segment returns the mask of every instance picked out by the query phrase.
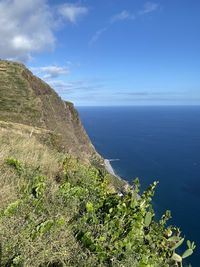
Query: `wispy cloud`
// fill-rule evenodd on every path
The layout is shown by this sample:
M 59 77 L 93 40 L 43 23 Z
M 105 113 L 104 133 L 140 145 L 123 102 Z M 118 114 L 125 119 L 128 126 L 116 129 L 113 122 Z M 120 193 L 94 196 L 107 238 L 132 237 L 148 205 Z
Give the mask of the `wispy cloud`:
M 125 103 L 138 104 L 150 104 L 152 103 L 157 104 L 166 103 L 164 104 L 170 103 L 168 104 L 177 103 L 182 103 L 184 102 L 186 98 L 191 100 L 192 102 L 193 100 L 189 93 L 185 92 L 165 91 L 136 91 L 134 92 L 120 92 L 116 93 L 116 98 L 120 98 L 121 101 Z
M 155 92 L 141 91 L 136 91 L 134 92 L 122 92 L 124 93 L 118 92 L 117 94 L 129 96 L 142 96 L 140 97 L 147 96 L 154 96 L 169 95 L 173 95 L 177 93 L 171 92 L 157 92 L 153 91 Z
M 157 10 L 158 10 L 159 6 L 159 4 L 157 3 L 148 1 L 148 2 L 145 3 L 142 10 L 140 12 L 139 10 L 139 15 L 143 15 L 149 13 L 151 13 Z
M 135 13 L 135 14 L 127 10 L 124 10 L 112 16 L 106 26 L 96 31 L 89 42 L 89 45 L 93 45 L 94 43 L 98 41 L 103 34 L 105 32 L 114 24 L 121 21 L 132 21 L 138 18 L 139 16 L 147 14 L 155 11 L 158 10 L 159 6 L 157 3 L 148 1 L 148 2 L 145 3 L 141 11 Z
M 64 4 L 60 6 L 59 9 L 58 8 L 60 14 L 67 20 L 72 23 L 76 23 L 79 18 L 83 16 L 88 14 L 88 8 L 84 6 L 77 4 Z
M 132 92 L 115 92 L 116 96 L 120 96 L 123 100 L 129 101 L 136 100 L 142 100 L 140 101 L 147 100 L 160 100 L 174 99 L 179 99 L 184 98 L 187 96 L 189 96 L 189 92 L 185 91 L 146 91 L 134 91 Z
M 90 41 L 89 40 L 89 45 L 93 45 L 94 43 L 98 41 L 98 40 L 101 36 L 103 33 L 107 31 L 108 27 L 105 27 L 97 31 L 96 32 L 92 37 Z
M 45 79 L 46 82 L 59 93 L 59 95 L 63 96 L 63 97 L 71 95 L 75 95 L 78 93 L 79 95 L 83 94 L 84 95 L 87 91 L 87 95 L 89 93 L 99 92 L 103 89 L 105 85 L 104 84 L 101 80 L 97 80 L 93 79 L 89 80 L 65 80 L 54 78 L 50 79 Z
M 134 20 L 138 17 L 137 16 L 133 14 L 126 10 L 124 10 L 119 13 L 114 15 L 110 18 L 109 22 L 106 27 L 103 27 L 103 28 L 96 31 L 89 42 L 89 45 L 93 45 L 96 41 L 97 42 L 100 37 L 110 28 L 112 24 L 122 21 Z M 146 13 L 148 13 L 147 11 Z
M 67 82 L 60 80 L 49 80 L 48 83 L 52 88 L 56 89 L 57 92 L 62 93 L 64 91 L 70 91 L 71 89 L 71 84 Z
M 42 78 L 46 80 L 54 78 L 57 78 L 62 75 L 68 75 L 70 72 L 69 67 L 65 66 L 50 65 L 50 66 L 39 67 L 35 68 L 31 68 L 33 72 L 37 75 L 38 75 Z
M 126 10 L 124 10 L 118 14 L 114 15 L 110 20 L 111 23 L 114 23 L 120 21 L 129 20 L 133 20 L 135 19 L 135 15 L 132 14 Z
M 105 79 L 98 78 L 88 79 L 74 79 L 69 75 L 71 70 L 72 65 L 73 66 L 77 67 L 77 65 L 69 61 L 63 66 L 53 65 L 37 67 L 31 67 L 31 71 L 36 75 L 38 76 L 46 82 L 61 96 L 65 98 L 65 97 L 84 94 L 87 92 L 87 94 L 99 92 L 105 87 Z

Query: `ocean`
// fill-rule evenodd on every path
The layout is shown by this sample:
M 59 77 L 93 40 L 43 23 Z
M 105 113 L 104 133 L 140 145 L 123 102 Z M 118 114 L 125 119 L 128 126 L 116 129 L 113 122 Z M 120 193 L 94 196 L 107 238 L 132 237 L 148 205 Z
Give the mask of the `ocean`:
M 199 267 L 200 257 L 199 248 L 200 250 L 200 106 L 164 106 L 148 107 L 139 106 L 135 107 L 77 107 L 83 124 L 97 151 L 106 159 L 120 159 L 117 161 L 112 161 L 111 163 L 116 173 L 124 179 L 130 182 L 139 177 L 143 191 L 155 180 L 160 182 L 153 200 L 155 210 L 157 211 L 157 217 L 161 216 L 167 209 L 171 210 L 173 218 L 170 220 L 170 224 L 177 225 L 181 230 L 186 239 L 194 241 L 197 245 L 195 252 L 189 260 L 193 267 Z

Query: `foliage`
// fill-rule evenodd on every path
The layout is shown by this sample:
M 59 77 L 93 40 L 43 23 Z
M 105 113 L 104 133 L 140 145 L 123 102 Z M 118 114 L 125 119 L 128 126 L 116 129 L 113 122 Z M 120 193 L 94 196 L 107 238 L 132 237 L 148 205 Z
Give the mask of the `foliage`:
M 82 127 L 77 113 L 70 103 L 64 103 L 53 90 L 39 79 L 35 77 L 22 65 L 1 60 L 0 91 L 0 111 L 1 115 L 0 128 L 0 185 L 1 189 L 0 200 L 0 267 L 60 267 L 64 266 L 95 267 L 109 266 L 114 267 L 155 267 L 182 266 L 184 259 L 190 256 L 195 248 L 194 242 L 187 241 L 187 250 L 180 256 L 179 249 L 184 240 L 179 229 L 167 224 L 171 216 L 169 210 L 157 222 L 151 202 L 157 182 L 153 183 L 143 194 L 139 192 L 139 180 L 135 180 L 134 186 L 126 190 L 123 181 L 107 173 L 100 158 L 91 145 Z M 70 156 L 66 156 L 59 151 L 70 151 L 71 155 L 75 155 L 85 162 L 84 165 L 77 159 Z
M 80 266 L 91 267 L 95 266 L 154 267 L 160 267 L 181 266 L 184 259 L 192 254 L 195 247 L 194 242 L 187 241 L 187 250 L 180 256 L 177 251 L 184 241 L 179 228 L 166 225 L 171 216 L 168 210 L 159 221 L 155 221 L 155 213 L 151 205 L 151 201 L 158 183 L 154 182 L 145 192 L 140 193 L 139 179 L 135 180 L 132 187 L 122 194 L 117 191 L 110 190 L 108 175 L 93 166 L 82 164 L 75 158 L 68 156 L 63 162 L 63 166 L 60 175 L 64 177 L 59 183 L 52 184 L 52 180 L 42 173 L 39 167 L 36 169 L 14 158 L 7 158 L 5 162 L 9 168 L 14 168 L 19 177 L 23 182 L 19 191 L 18 198 L 11 202 L 5 207 L 0 210 L 0 245 L 1 249 L 0 266 L 30 267 L 57 266 Z
M 6 162 L 7 164 L 13 167 L 17 170 L 18 174 L 21 174 L 23 170 L 23 169 L 22 165 L 20 161 L 12 157 L 8 158 L 7 157 Z
M 153 218 L 155 214 L 150 204 L 157 182 L 153 183 L 140 197 L 134 193 L 139 191 L 138 179 L 134 185 L 134 190 L 130 189 L 123 197 L 116 194 L 108 194 L 103 187 L 98 193 L 97 201 L 93 202 L 87 202 L 84 215 L 80 217 L 80 221 L 77 226 L 78 238 L 89 250 L 97 255 L 99 263 L 105 266 L 114 266 L 126 261 L 131 258 L 132 266 L 173 266 L 175 263 L 182 262 L 182 258 L 174 252 L 178 248 L 185 239 L 181 239 L 179 229 L 171 226 L 166 227 L 166 223 L 169 218 L 169 212 L 167 212 L 157 224 Z M 192 252 L 195 247 L 192 247 Z

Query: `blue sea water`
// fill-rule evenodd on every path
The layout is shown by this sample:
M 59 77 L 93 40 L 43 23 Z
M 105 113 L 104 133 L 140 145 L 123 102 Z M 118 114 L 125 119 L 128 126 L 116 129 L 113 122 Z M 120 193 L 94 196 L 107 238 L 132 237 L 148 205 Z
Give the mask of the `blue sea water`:
M 167 209 L 171 210 L 173 218 L 170 223 L 179 226 L 187 239 L 193 240 L 197 243 L 197 248 L 194 254 L 189 260 L 193 267 L 200 267 L 200 107 L 196 106 L 145 107 L 140 106 L 136 107 L 78 107 L 82 121 L 87 132 L 97 150 L 104 158 L 111 159 L 120 159 L 111 163 L 118 175 L 131 182 L 134 178 L 139 177 L 143 191 L 151 183 L 156 180 L 160 180 L 154 199 L 155 208 L 160 216 Z

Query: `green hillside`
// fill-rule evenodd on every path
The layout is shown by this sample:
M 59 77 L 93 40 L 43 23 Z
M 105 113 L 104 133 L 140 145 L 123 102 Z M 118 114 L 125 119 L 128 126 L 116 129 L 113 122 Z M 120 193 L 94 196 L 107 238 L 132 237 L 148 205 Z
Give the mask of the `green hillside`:
M 170 226 L 170 214 L 168 210 L 160 219 L 156 219 L 151 203 L 158 182 L 153 183 L 145 192 L 139 192 L 139 181 L 135 179 L 133 186 L 129 186 L 122 180 L 108 173 L 103 164 L 103 160 L 94 149 L 81 124 L 78 114 L 71 103 L 63 102 L 53 90 L 45 83 L 33 75 L 23 65 L 6 61 L 0 61 L 0 216 L 0 267 L 7 267 L 71 267 L 75 266 L 84 267 L 156 267 L 187 266 L 184 259 L 192 254 L 195 247 L 195 243 L 185 240 L 178 227 Z M 184 253 L 180 248 L 185 241 Z
M 77 112 L 74 108 L 72 103 L 63 101 L 50 86 L 35 76 L 22 64 L 5 61 L 0 60 L 0 121 L 19 123 L 52 131 L 55 135 L 60 136 L 60 145 L 59 149 L 81 157 L 82 159 L 86 159 L 99 157 L 96 152 L 82 126 Z

